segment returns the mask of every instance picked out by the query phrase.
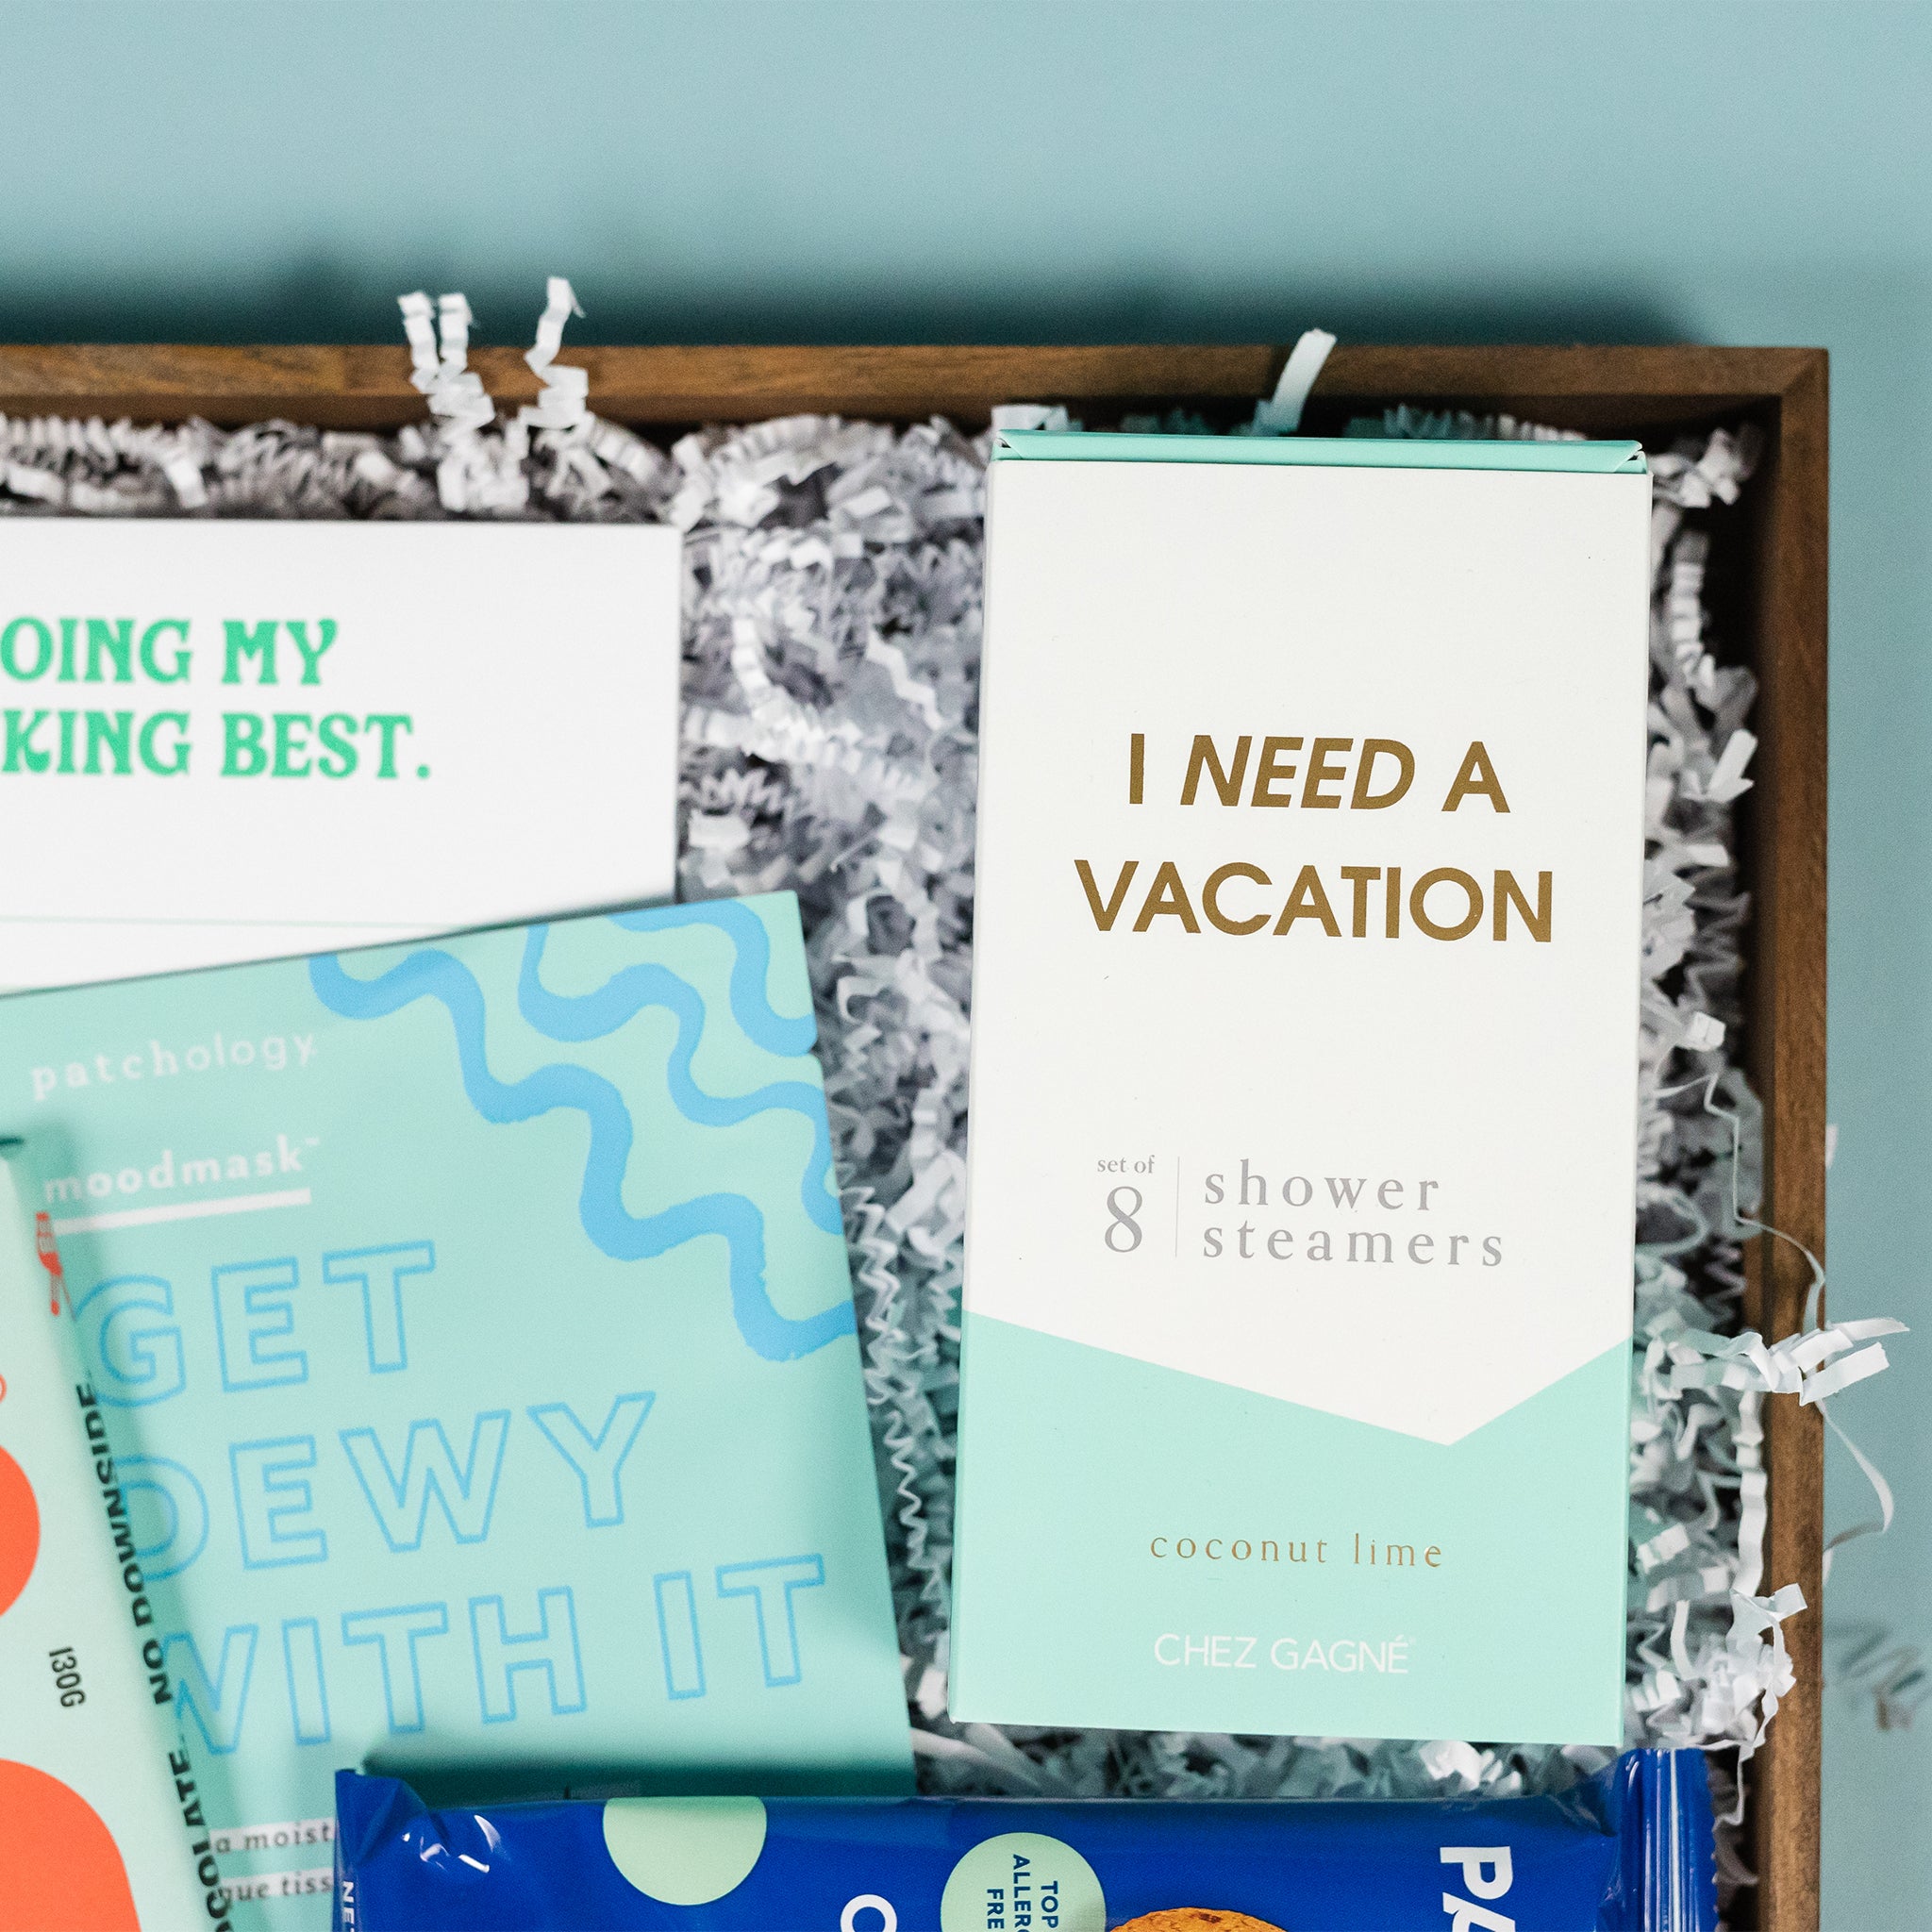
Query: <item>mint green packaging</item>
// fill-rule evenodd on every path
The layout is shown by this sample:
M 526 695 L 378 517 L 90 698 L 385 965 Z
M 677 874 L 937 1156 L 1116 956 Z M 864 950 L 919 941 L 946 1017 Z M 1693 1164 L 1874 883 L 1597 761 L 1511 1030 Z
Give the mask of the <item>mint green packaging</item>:
M 999 432 L 989 484 L 969 1170 L 949 1707 L 954 1720 L 1066 1727 L 1615 1744 L 1622 1738 L 1650 578 L 1650 478 L 1637 444 L 1187 437 Z
M 0 1132 L 23 1136 L 25 1206 L 53 1215 L 87 1366 L 108 1424 L 164 1649 L 240 1927 L 316 1928 L 327 1923 L 333 1774 L 340 1766 L 451 1777 L 505 1793 L 602 1783 L 676 1790 L 892 1791 L 909 1789 L 909 1750 L 837 1193 L 796 901 L 780 894 L 465 935 L 443 941 L 29 995 L 0 1002 Z

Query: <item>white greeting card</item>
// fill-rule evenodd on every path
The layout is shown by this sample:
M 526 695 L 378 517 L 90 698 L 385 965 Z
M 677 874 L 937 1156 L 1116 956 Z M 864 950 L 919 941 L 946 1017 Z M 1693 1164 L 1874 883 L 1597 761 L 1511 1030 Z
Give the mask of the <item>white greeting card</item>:
M 659 525 L 99 520 L 0 519 L 0 991 L 56 986 L 418 937 L 434 932 L 672 897 L 675 886 L 680 558 L 678 532 Z

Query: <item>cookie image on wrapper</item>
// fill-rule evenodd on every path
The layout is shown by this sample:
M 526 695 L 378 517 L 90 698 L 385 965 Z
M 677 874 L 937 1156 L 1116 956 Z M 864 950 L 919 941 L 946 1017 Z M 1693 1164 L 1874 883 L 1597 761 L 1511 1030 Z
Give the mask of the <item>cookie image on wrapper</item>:
M 1144 1915 L 1122 1925 L 1118 1932 L 1283 1932 L 1283 1928 L 1247 1914 L 1198 1907 L 1177 1907 Z

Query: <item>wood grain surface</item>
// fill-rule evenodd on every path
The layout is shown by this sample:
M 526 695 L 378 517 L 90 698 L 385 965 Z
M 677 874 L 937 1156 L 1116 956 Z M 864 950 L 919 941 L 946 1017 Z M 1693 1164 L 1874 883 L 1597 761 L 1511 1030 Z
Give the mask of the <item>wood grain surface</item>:
M 1821 349 L 1703 347 L 1391 347 L 1341 344 L 1313 390 L 1304 427 L 1319 433 L 1393 402 L 1495 412 L 1601 433 L 1658 435 L 1751 420 L 1765 432 L 1768 453 L 1740 509 L 1748 555 L 1741 634 L 1721 641 L 1753 665 L 1763 688 L 1753 724 L 1761 741 L 1740 822 L 1754 907 L 1747 985 L 1746 1062 L 1765 1108 L 1766 1220 L 1823 1258 L 1824 1224 L 1827 458 L 1827 358 Z M 1001 401 L 1064 402 L 1077 418 L 1182 406 L 1232 421 L 1271 390 L 1287 350 L 1270 345 L 693 347 L 568 348 L 563 358 L 588 369 L 598 412 L 648 429 L 816 411 L 908 421 L 942 413 L 974 427 Z M 0 345 L 0 412 L 242 424 L 277 416 L 329 427 L 384 428 L 426 418 L 400 346 Z M 1818 1925 L 1823 1447 L 1819 1415 L 1780 1397 L 1765 1404 L 1770 1507 L 1765 1587 L 1798 1581 L 1813 1609 L 1785 1626 L 1798 1677 L 1749 1774 L 1751 1839 L 1761 1884 L 1740 1901 L 1740 1915 L 1768 1932 L 1815 1932 Z M 1747 1320 L 1775 1339 L 1801 1326 L 1811 1271 L 1795 1247 L 1769 1238 L 1752 1244 Z M 516 350 L 484 349 L 470 358 L 494 396 L 512 405 L 534 399 L 538 385 Z
M 564 359 L 586 367 L 598 411 L 638 425 L 745 420 L 813 409 L 913 421 L 939 412 L 975 424 L 998 402 L 1042 400 L 1099 410 L 1185 405 L 1215 413 L 1241 413 L 1272 387 L 1287 351 L 1266 345 L 1003 346 L 775 347 L 683 346 L 567 349 Z M 1680 348 L 1394 348 L 1342 344 L 1332 354 L 1313 394 L 1311 426 L 1350 408 L 1399 401 L 1491 408 L 1587 429 L 1700 423 L 1764 406 L 1798 379 L 1809 351 Z M 280 414 L 333 426 L 389 426 L 425 416 L 421 397 L 408 384 L 408 355 L 401 346 L 219 347 L 195 345 L 0 345 L 0 409 L 10 414 L 72 413 L 239 424 Z M 482 348 L 470 358 L 493 395 L 513 405 L 535 399 L 538 384 L 517 350 Z

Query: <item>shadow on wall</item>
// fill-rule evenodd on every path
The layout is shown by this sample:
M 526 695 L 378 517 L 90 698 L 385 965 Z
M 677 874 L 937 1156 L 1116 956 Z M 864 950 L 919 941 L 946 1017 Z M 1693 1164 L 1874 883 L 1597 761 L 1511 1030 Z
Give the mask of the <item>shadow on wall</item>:
M 1129 272 L 1070 291 L 1037 276 L 974 283 L 901 278 L 888 288 L 847 282 L 809 288 L 715 276 L 680 282 L 560 259 L 531 273 L 425 260 L 410 281 L 391 286 L 363 269 L 320 256 L 267 273 L 246 283 L 158 285 L 146 278 L 24 287 L 24 276 L 0 276 L 0 341 L 402 342 L 395 299 L 408 287 L 466 292 L 476 314 L 475 342 L 525 346 L 542 305 L 544 272 L 569 275 L 588 313 L 569 333 L 574 343 L 738 342 L 1286 341 L 1313 323 L 1357 342 L 1656 342 L 1686 341 L 1691 331 L 1669 305 L 1631 291 L 1626 280 L 1433 282 L 1398 286 L 1217 276 L 1180 291 Z

